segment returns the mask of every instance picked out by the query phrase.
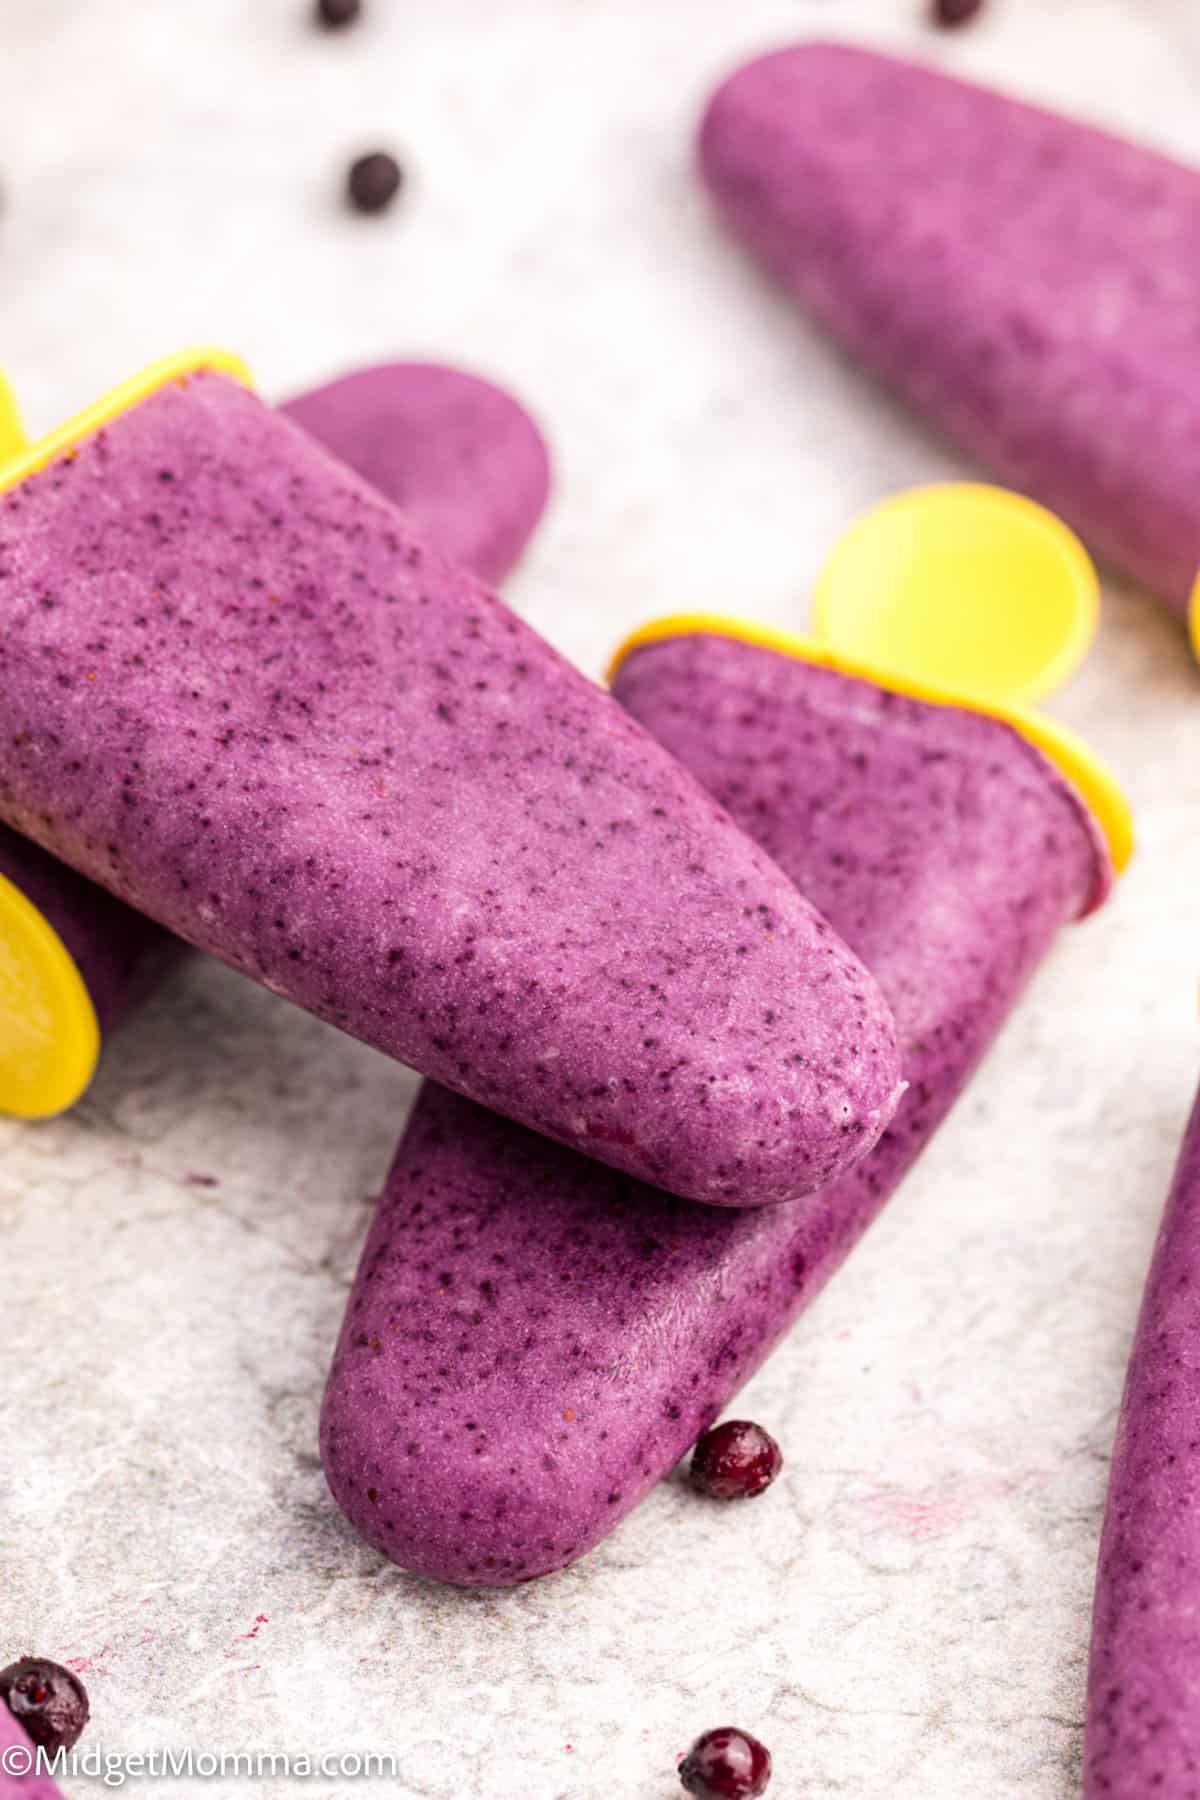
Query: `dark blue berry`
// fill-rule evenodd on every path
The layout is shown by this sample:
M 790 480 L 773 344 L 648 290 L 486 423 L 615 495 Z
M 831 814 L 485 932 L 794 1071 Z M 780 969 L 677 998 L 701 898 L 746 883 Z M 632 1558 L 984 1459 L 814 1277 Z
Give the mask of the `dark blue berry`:
M 44 1659 L 24 1658 L 0 1671 L 0 1697 L 33 1744 L 52 1754 L 73 1747 L 89 1718 L 89 1705 L 85 1689 L 75 1674 L 56 1663 Z
M 352 205 L 359 211 L 370 213 L 381 211 L 390 205 L 399 191 L 403 181 L 403 172 L 394 158 L 385 152 L 377 151 L 359 158 L 351 166 L 347 179 L 347 189 Z
M 750 1421 L 732 1420 L 719 1425 L 701 1438 L 695 1449 L 691 1466 L 691 1478 L 694 1485 L 708 1496 L 722 1500 L 744 1499 L 760 1494 L 773 1483 L 783 1466 L 782 1452 L 774 1438 L 760 1426 Z
M 721 1727 L 705 1733 L 695 1741 L 679 1769 L 682 1787 L 697 1800 L 755 1800 L 765 1792 L 771 1776 L 771 1757 L 764 1745 L 752 1736 L 733 1727 Z
M 317 22 L 326 28 L 339 29 L 349 25 L 358 19 L 362 11 L 362 0 L 317 0 L 316 9 Z
M 983 9 L 984 0 L 933 0 L 933 19 L 935 24 L 944 27 L 955 27 L 966 23 L 978 15 Z

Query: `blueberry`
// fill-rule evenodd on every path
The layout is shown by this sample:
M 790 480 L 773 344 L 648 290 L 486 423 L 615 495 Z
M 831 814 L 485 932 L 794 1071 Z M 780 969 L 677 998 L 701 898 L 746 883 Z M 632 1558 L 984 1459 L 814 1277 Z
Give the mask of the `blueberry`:
M 982 11 L 985 0 L 933 0 L 933 23 L 947 29 L 967 23 Z
M 783 1460 L 779 1445 L 762 1427 L 750 1421 L 732 1420 L 719 1425 L 701 1438 L 695 1449 L 690 1471 L 693 1484 L 706 1495 L 721 1500 L 744 1499 L 758 1495 L 771 1485 L 782 1469 Z
M 347 190 L 351 203 L 356 210 L 367 213 L 382 211 L 392 203 L 403 183 L 403 172 L 394 158 L 385 152 L 377 151 L 360 157 L 352 165 L 347 176 Z
M 362 10 L 362 0 L 317 0 L 316 9 L 316 19 L 319 24 L 329 29 L 340 29 L 353 23 L 360 17 Z
M 705 1733 L 694 1742 L 679 1769 L 680 1780 L 684 1789 L 698 1800 L 755 1800 L 765 1792 L 771 1777 L 771 1758 L 767 1749 L 754 1737 L 733 1727 L 720 1727 Z
M 33 1744 L 53 1754 L 62 1749 L 70 1749 L 77 1741 L 89 1718 L 89 1705 L 85 1689 L 75 1674 L 55 1663 L 44 1659 L 26 1658 L 13 1663 L 0 1672 L 0 1696 Z

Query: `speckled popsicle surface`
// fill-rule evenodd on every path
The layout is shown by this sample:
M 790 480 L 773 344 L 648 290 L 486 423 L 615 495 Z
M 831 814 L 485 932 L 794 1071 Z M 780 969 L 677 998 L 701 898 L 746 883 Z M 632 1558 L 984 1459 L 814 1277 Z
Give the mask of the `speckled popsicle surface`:
M 282 410 L 316 440 L 361 473 L 449 555 L 487 580 L 497 581 L 510 571 L 540 519 L 549 491 L 549 455 L 536 424 L 515 398 L 483 379 L 441 364 L 397 363 L 365 367 L 289 401 Z M 179 940 L 16 833 L 0 825 L 0 871 L 40 909 L 70 952 L 91 995 L 102 1034 L 106 1036 L 151 992 L 182 947 Z
M 500 582 L 517 561 L 544 510 L 550 487 L 550 464 L 545 442 L 530 415 L 508 395 L 488 382 L 445 366 L 409 362 L 375 366 L 346 375 L 283 406 L 284 413 L 409 515 L 447 557 L 492 584 Z
M 1200 563 L 1200 174 L 1139 146 L 919 66 L 867 50 L 814 42 L 767 56 L 736 72 L 711 99 L 699 136 L 702 171 L 728 223 L 769 269 L 854 356 L 985 468 L 1060 513 L 1103 554 L 1183 612 Z
M 1086 1800 L 1197 1800 L 1200 1788 L 1200 1100 L 1187 1130 L 1147 1281 L 1118 1425 L 1098 1567 L 1089 1673 L 1084 1765 Z
M 346 1031 L 522 1123 L 688 1197 L 739 1207 L 794 1198 L 862 1159 L 892 1114 L 900 1088 L 892 1018 L 872 978 L 789 881 L 658 744 L 480 584 L 413 535 L 403 515 L 254 396 L 223 375 L 204 373 L 161 389 L 0 501 L 0 732 L 12 747 L 0 776 L 0 816 L 152 918 Z
M 24 1730 L 4 1703 L 0 1701 L 0 1800 L 65 1800 L 62 1791 L 50 1776 L 39 1771 L 36 1766 L 37 1753 Z
M 824 910 L 877 975 L 896 1015 L 910 1088 L 875 1153 L 826 1193 L 785 1207 L 732 1215 L 674 1200 L 539 1140 L 430 1083 L 423 1088 L 366 1244 L 327 1386 L 322 1421 L 323 1462 L 335 1497 L 359 1531 L 402 1566 L 453 1583 L 507 1586 L 570 1563 L 604 1537 L 709 1425 L 856 1243 L 941 1121 L 1062 926 L 1104 898 L 1111 873 L 1095 823 L 1057 771 L 1010 727 L 969 712 L 924 704 L 769 650 L 707 635 L 637 649 L 620 670 L 614 691 Z

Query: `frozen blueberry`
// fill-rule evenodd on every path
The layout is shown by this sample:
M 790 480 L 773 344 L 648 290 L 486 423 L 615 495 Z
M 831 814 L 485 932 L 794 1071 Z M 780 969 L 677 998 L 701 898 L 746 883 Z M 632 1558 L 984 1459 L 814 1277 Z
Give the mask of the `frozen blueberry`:
M 690 1470 L 692 1483 L 706 1495 L 723 1501 L 755 1497 L 771 1485 L 782 1469 L 783 1460 L 779 1445 L 761 1426 L 749 1421 L 730 1420 L 709 1431 L 696 1445 Z
M 317 0 L 316 9 L 316 18 L 318 23 L 327 28 L 338 29 L 348 26 L 359 18 L 363 9 L 361 0 Z
M 379 212 L 387 208 L 395 198 L 403 184 L 403 172 L 394 158 L 386 152 L 376 151 L 360 157 L 351 166 L 347 180 L 347 189 L 351 203 L 356 210 L 367 213 Z
M 967 23 L 982 11 L 985 0 L 933 0 L 933 20 L 936 25 L 943 27 L 954 27 Z
M 752 1736 L 733 1727 L 721 1727 L 706 1732 L 694 1742 L 679 1769 L 680 1780 L 684 1789 L 698 1800 L 755 1800 L 765 1792 L 771 1777 L 771 1757 L 764 1745 Z
M 0 1696 L 34 1745 L 43 1748 L 50 1754 L 71 1748 L 79 1738 L 89 1717 L 89 1705 L 85 1689 L 75 1674 L 54 1662 L 36 1658 L 24 1658 L 13 1663 L 0 1672 Z

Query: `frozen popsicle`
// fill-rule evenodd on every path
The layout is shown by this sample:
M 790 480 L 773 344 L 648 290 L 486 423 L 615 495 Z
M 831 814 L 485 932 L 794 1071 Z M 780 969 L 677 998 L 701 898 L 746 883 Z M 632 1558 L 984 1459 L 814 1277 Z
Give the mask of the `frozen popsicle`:
M 1086 1800 L 1189 1800 L 1200 1788 L 1200 1100 L 1184 1140 L 1144 1294 L 1118 1425 L 1098 1567 L 1090 1658 L 1084 1764 Z
M 699 138 L 703 174 L 733 231 L 863 366 L 889 383 L 931 422 L 989 470 L 1064 515 L 1094 547 L 1183 613 L 1200 569 L 1200 391 L 1196 379 L 1200 301 L 1200 175 L 1145 148 L 920 66 L 864 49 L 812 42 L 758 59 L 726 80 L 707 108 Z
M 501 389 L 461 371 L 433 364 L 401 363 L 360 370 L 304 395 L 284 407 L 282 411 L 410 516 L 443 554 L 490 584 L 500 583 L 518 559 L 543 512 L 549 492 L 550 466 L 545 442 L 529 414 Z
M 0 1800 L 64 1800 L 62 1791 L 52 1777 L 38 1767 L 37 1752 L 27 1735 L 6 1705 L 0 1702 Z
M 619 664 L 614 690 L 624 706 L 682 761 L 828 916 L 877 976 L 896 1016 L 909 1089 L 874 1154 L 822 1194 L 777 1208 L 733 1215 L 671 1199 L 535 1137 L 430 1083 L 423 1088 L 367 1240 L 327 1386 L 322 1419 L 322 1459 L 333 1494 L 358 1531 L 401 1566 L 452 1583 L 507 1586 L 567 1565 L 601 1540 L 714 1420 L 867 1228 L 947 1112 L 1062 926 L 1103 901 L 1112 875 L 1109 849 L 1075 785 L 1029 735 L 1074 769 L 1082 748 L 1043 720 L 1014 724 L 839 668 L 829 648 L 742 635 L 728 624 L 675 621 L 644 635 Z M 1091 775 L 1122 856 L 1127 845 L 1119 800 L 1095 765 Z
M 450 367 L 399 362 L 363 369 L 297 398 L 282 409 L 313 437 L 367 477 L 442 548 L 486 579 L 498 580 L 509 571 L 539 519 L 548 493 L 549 456 L 536 425 L 515 399 L 488 382 Z M 182 946 L 179 940 L 11 830 L 0 826 L 0 1110 L 37 1118 L 75 1103 L 92 1078 L 101 1042 L 154 987 Z M 0 378 L 0 455 L 15 456 L 24 445 L 15 402 Z
M 426 545 L 396 509 L 209 358 L 203 366 L 155 372 L 0 475 L 0 818 L 169 929 L 362 1040 L 525 1125 L 689 1198 L 737 1207 L 784 1201 L 820 1187 L 872 1148 L 901 1093 L 892 1019 L 873 979 L 783 875 L 648 734 L 479 583 Z

